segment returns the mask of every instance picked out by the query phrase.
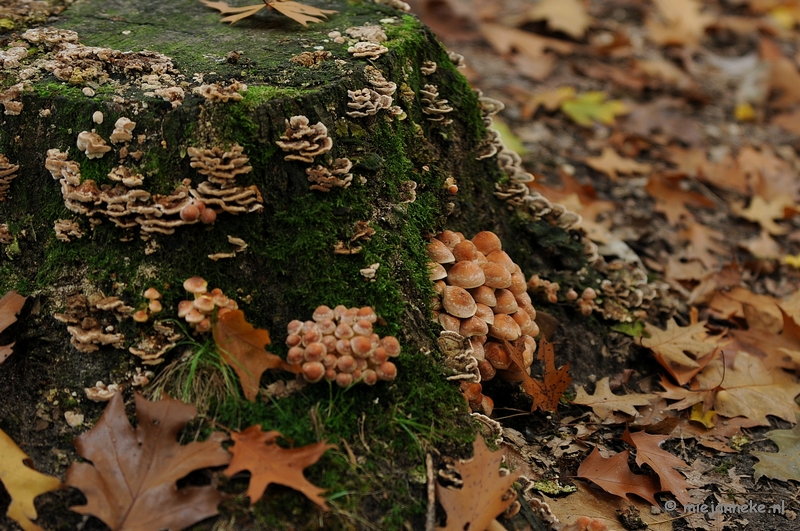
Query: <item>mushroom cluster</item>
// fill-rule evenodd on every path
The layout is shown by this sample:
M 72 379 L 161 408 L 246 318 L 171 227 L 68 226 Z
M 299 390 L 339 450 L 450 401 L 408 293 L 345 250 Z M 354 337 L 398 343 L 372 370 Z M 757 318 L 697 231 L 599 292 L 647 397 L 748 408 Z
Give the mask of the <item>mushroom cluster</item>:
M 449 125 L 453 121 L 450 119 L 445 119 L 444 115 L 455 110 L 449 104 L 448 100 L 439 98 L 438 86 L 427 83 L 420 91 L 420 95 L 423 106 L 422 112 L 428 116 L 428 121 L 439 122 L 443 125 Z
M 514 342 L 522 348 L 523 370 L 528 370 L 533 361 L 539 329 L 535 322 L 536 312 L 527 293 L 527 285 L 522 271 L 502 249 L 500 239 L 490 231 L 481 232 L 469 240 L 459 233 L 444 230 L 428 244 L 431 272 L 437 295 L 433 303 L 435 320 L 445 329 L 469 338 L 482 380 L 490 380 L 500 371 L 510 369 L 512 361 L 505 347 L 505 342 Z M 513 379 L 513 374 L 499 373 Z
M 151 330 L 133 346 L 129 347 L 129 352 L 139 357 L 144 365 L 155 365 L 160 364 L 164 361 L 163 356 L 169 351 L 176 346 L 177 342 L 184 336 L 166 321 L 160 320 L 154 322 Z
M 389 96 L 393 96 L 397 88 L 397 84 L 386 79 L 380 70 L 371 65 L 367 65 L 364 70 L 365 76 L 367 80 L 376 92 L 381 95 Z
M 18 177 L 16 173 L 20 165 L 12 164 L 4 154 L 0 154 L 0 203 L 6 199 L 12 180 Z
M 285 156 L 283 160 L 290 161 L 294 160 L 312 163 L 315 157 L 331 150 L 334 141 L 328 136 L 327 127 L 321 122 L 309 127 L 309 118 L 299 115 L 286 120 L 287 131 L 276 144 L 290 154 Z
M 20 60 L 27 58 L 28 53 L 27 48 L 20 46 L 13 46 L 5 50 L 0 51 L 0 68 L 7 69 L 17 68 L 21 66 Z
M 215 102 L 242 101 L 243 97 L 242 92 L 246 92 L 248 88 L 246 84 L 234 80 L 230 85 L 224 86 L 217 83 L 209 84 L 204 84 L 199 87 L 194 89 L 194 92 L 202 96 L 206 101 Z
M 324 192 L 329 192 L 333 187 L 348 188 L 351 184 L 354 175 L 349 172 L 353 165 L 349 159 L 345 158 L 339 158 L 334 161 L 333 168 L 329 169 L 319 165 L 311 168 L 307 168 L 306 172 L 309 182 L 313 183 L 310 187 L 311 190 L 316 190 Z
M 57 240 L 65 242 L 70 242 L 72 238 L 81 238 L 83 234 L 78 223 L 73 220 L 58 219 L 54 225 L 54 229 Z
M 238 305 L 235 300 L 228 298 L 219 288 L 215 288 L 209 292 L 207 288 L 208 284 L 206 280 L 196 275 L 186 280 L 183 285 L 184 289 L 193 295 L 193 300 L 181 300 L 178 305 L 178 317 L 184 319 L 194 330 L 195 334 L 207 333 L 211 328 L 211 318 L 214 313 L 218 316 L 228 311 L 238 309 Z
M 319 68 L 322 62 L 331 58 L 332 56 L 331 52 L 323 50 L 318 50 L 313 52 L 307 51 L 301 53 L 290 58 L 290 61 L 297 64 L 311 68 Z
M 293 320 L 288 324 L 286 344 L 289 348 L 286 363 L 302 368 L 300 373 L 307 382 L 314 383 L 324 380 L 334 381 L 342 388 L 357 383 L 374 384 L 381 380 L 394 380 L 398 368 L 388 359 L 399 356 L 402 347 L 394 336 L 381 337 L 374 333 L 372 326 L 377 320 L 377 315 L 371 307 L 349 308 L 339 305 L 333 309 L 321 304 L 313 313 L 312 320 L 306 321 Z
M 71 336 L 71 342 L 79 352 L 93 352 L 99 350 L 99 345 L 111 345 L 117 348 L 122 348 L 122 344 L 125 338 L 123 334 L 115 332 L 115 324 L 129 315 L 134 310 L 117 297 L 106 297 L 101 293 L 96 293 L 88 297 L 81 294 L 76 294 L 67 298 L 65 313 L 57 313 L 53 315 L 58 321 L 68 324 L 67 329 Z
M 377 44 L 388 40 L 387 36 L 383 29 L 380 25 L 366 24 L 359 27 L 350 27 L 345 30 L 346 34 L 354 39 L 373 43 Z
M 9 87 L 4 91 L 0 92 L 0 103 L 2 103 L 4 107 L 4 114 L 9 115 L 19 115 L 24 107 L 22 102 L 18 101 L 21 95 L 24 86 L 22 83 L 18 83 Z
M 110 141 L 115 144 L 132 141 L 132 132 L 136 125 L 136 123 L 125 117 L 120 117 L 115 123 L 114 128 L 110 136 Z
M 348 52 L 353 54 L 354 57 L 359 58 L 367 58 L 374 61 L 378 59 L 382 54 L 386 53 L 390 50 L 386 47 L 377 43 L 365 41 L 361 41 L 348 48 Z
M 352 118 L 369 116 L 377 114 L 380 110 L 392 108 L 393 97 L 381 94 L 376 91 L 369 88 L 362 89 L 353 91 L 348 90 L 348 96 L 351 101 L 348 103 L 348 107 L 353 110 L 346 112 L 347 116 Z

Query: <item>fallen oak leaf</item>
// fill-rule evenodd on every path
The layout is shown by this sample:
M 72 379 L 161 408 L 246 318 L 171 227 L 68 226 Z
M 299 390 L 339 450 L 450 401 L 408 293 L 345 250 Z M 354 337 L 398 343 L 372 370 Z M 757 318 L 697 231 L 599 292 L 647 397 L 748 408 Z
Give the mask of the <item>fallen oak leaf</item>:
M 272 8 L 290 18 L 307 27 L 309 22 L 319 23 L 330 14 L 338 13 L 337 11 L 321 9 L 296 2 L 285 0 L 265 0 L 263 4 L 259 4 L 236 7 L 232 7 L 227 3 L 223 1 L 200 0 L 205 6 L 218 10 L 221 14 L 228 15 L 220 20 L 223 22 L 234 23 L 255 14 L 265 7 Z
M 749 221 L 757 223 L 766 231 L 775 236 L 786 234 L 787 229 L 778 225 L 774 220 L 781 220 L 786 218 L 786 209 L 795 206 L 794 201 L 788 196 L 781 196 L 768 201 L 756 194 L 752 199 L 750 205 L 746 208 L 738 204 L 732 204 L 732 210 L 736 215 Z
M 247 493 L 252 505 L 262 498 L 269 484 L 276 483 L 299 491 L 325 511 L 330 510 L 321 495 L 325 491 L 311 483 L 303 476 L 303 470 L 316 463 L 327 450 L 336 446 L 322 442 L 292 449 L 285 449 L 275 444 L 276 438 L 283 436 L 277 431 L 263 432 L 260 425 L 254 425 L 239 433 L 233 431 L 230 435 L 235 444 L 229 449 L 233 457 L 228 467 L 223 473 L 229 477 L 246 469 L 252 473 Z
M 584 5 L 578 0 L 543 0 L 530 9 L 529 9 L 525 16 L 525 20 L 535 21 L 540 20 L 546 20 L 549 27 L 555 31 L 561 31 L 576 39 L 581 39 L 591 22 L 591 19 L 588 14 Z
M 596 446 L 587 459 L 581 464 L 576 475 L 582 478 L 587 479 L 601 487 L 605 491 L 628 500 L 628 494 L 634 494 L 648 501 L 653 505 L 658 505 L 654 495 L 660 490 L 655 476 L 635 474 L 630 470 L 628 463 L 629 449 L 607 458 L 603 458 Z
M 717 344 L 706 342 L 696 336 L 705 335 L 705 322 L 694 323 L 684 327 L 678 326 L 674 319 L 669 319 L 666 330 L 662 330 L 655 326 L 648 323 L 645 324 L 645 332 L 650 337 L 643 337 L 639 340 L 641 345 L 652 350 L 657 360 L 675 379 L 681 385 L 688 383 L 701 368 L 699 360 L 711 355 L 716 348 Z
M 24 464 L 28 457 L 4 431 L 0 430 L 0 480 L 11 498 L 6 515 L 19 524 L 24 531 L 43 531 L 41 527 L 31 521 L 37 518 L 37 513 L 34 503 L 36 497 L 47 492 L 61 488 L 61 481 L 54 477 L 46 475 Z
M 628 415 L 635 417 L 639 414 L 635 407 L 649 404 L 651 399 L 657 398 L 655 394 L 631 394 L 622 396 L 613 394 L 611 390 L 608 376 L 596 382 L 595 391 L 593 395 L 589 395 L 581 385 L 578 389 L 576 398 L 571 403 L 576 404 L 590 406 L 600 419 L 605 419 L 614 411 L 620 411 Z
M 553 345 L 543 338 L 540 342 L 539 351 L 537 355 L 538 359 L 545 363 L 543 381 L 539 381 L 529 375 L 525 368 L 521 353 L 524 348 L 523 342 L 519 340 L 513 343 L 503 340 L 503 346 L 512 362 L 508 369 L 497 371 L 498 375 L 503 379 L 509 382 L 519 382 L 525 393 L 533 399 L 531 412 L 540 409 L 544 411 L 556 411 L 560 399 L 571 383 L 571 379 L 568 374 L 569 368 L 569 363 L 557 369 L 555 366 Z
M 521 472 L 513 472 L 503 476 L 499 473 L 503 452 L 491 452 L 479 436 L 473 444 L 474 456 L 471 460 L 461 463 L 457 468 L 463 482 L 461 489 L 444 488 L 436 482 L 436 496 L 447 514 L 446 527 L 436 527 L 437 531 L 485 531 L 495 518 L 509 507 L 515 501 L 516 495 L 507 496 L 508 491 Z
M 595 121 L 608 125 L 613 125 L 615 121 L 615 116 L 627 114 L 629 111 L 628 107 L 620 100 L 612 100 L 606 101 L 606 93 L 601 91 L 590 91 L 581 94 L 574 99 L 564 101 L 561 105 L 561 110 L 571 119 L 579 125 L 591 127 Z
M 693 217 L 687 207 L 714 207 L 715 203 L 707 198 L 695 192 L 684 190 L 679 186 L 685 175 L 681 173 L 671 175 L 663 173 L 659 173 L 650 177 L 646 186 L 646 190 L 655 201 L 655 210 L 665 216 L 670 225 L 676 226 L 682 219 L 693 220 Z
M 760 461 L 754 465 L 754 481 L 758 481 L 760 477 L 764 476 L 786 482 L 790 480 L 800 481 L 800 422 L 792 430 L 773 430 L 767 434 L 767 438 L 773 441 L 779 448 L 778 453 L 753 451 L 752 455 L 756 456 Z
M 232 456 L 220 445 L 228 436 L 215 432 L 205 441 L 179 445 L 178 434 L 196 414 L 195 407 L 167 397 L 157 402 L 151 402 L 135 393 L 137 428 L 133 428 L 127 418 L 121 393 L 117 393 L 111 400 L 99 420 L 92 429 L 76 438 L 74 444 L 78 454 L 91 463 L 73 463 L 67 471 L 65 484 L 82 490 L 88 504 L 69 508 L 75 512 L 96 516 L 114 531 L 158 531 L 162 529 L 182 529 L 218 513 L 217 506 L 223 495 L 212 486 L 192 486 L 179 489 L 176 482 L 195 470 L 228 464 Z
M 13 290 L 5 294 L 0 300 L 0 334 L 18 319 L 16 316 L 22 308 L 27 298 L 19 295 L 17 291 Z M 0 364 L 4 362 L 12 352 L 14 344 L 13 342 L 7 345 L 0 345 Z
M 268 369 L 279 368 L 285 365 L 281 358 L 266 351 L 264 347 L 271 343 L 268 331 L 256 328 L 245 320 L 243 310 L 231 310 L 220 315 L 212 327 L 213 337 L 223 360 L 232 367 L 239 377 L 245 397 L 250 401 L 255 401 L 258 394 L 260 380 L 263 373 Z
M 609 176 L 612 180 L 617 181 L 619 173 L 626 174 L 645 174 L 650 172 L 652 168 L 651 164 L 644 163 L 640 163 L 634 160 L 620 156 L 612 147 L 605 146 L 600 156 L 594 157 L 588 157 L 584 161 L 588 166 Z
M 689 468 L 688 464 L 683 460 L 660 448 L 660 444 L 671 437 L 667 435 L 654 435 L 643 432 L 631 433 L 627 428 L 623 434 L 622 439 L 636 448 L 636 463 L 640 466 L 646 463 L 656 472 L 660 481 L 661 489 L 672 493 L 681 504 L 691 503 L 692 499 L 686 490 L 694 487 L 675 469 L 676 467 Z

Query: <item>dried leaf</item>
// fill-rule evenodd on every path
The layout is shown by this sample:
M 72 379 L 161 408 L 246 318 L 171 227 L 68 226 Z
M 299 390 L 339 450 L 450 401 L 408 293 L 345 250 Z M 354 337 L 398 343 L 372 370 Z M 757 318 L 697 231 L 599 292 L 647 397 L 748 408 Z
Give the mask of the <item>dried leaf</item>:
M 589 157 L 585 159 L 586 164 L 596 170 L 606 174 L 613 180 L 618 180 L 618 173 L 629 174 L 645 174 L 650 172 L 652 168 L 651 164 L 641 163 L 634 160 L 620 156 L 613 148 L 606 146 L 600 156 L 596 157 Z
M 679 45 L 696 44 L 704 34 L 705 28 L 714 21 L 714 17 L 700 12 L 701 3 L 696 0 L 654 0 L 663 22 L 657 21 L 652 18 L 648 19 L 646 25 L 649 31 L 650 39 L 660 45 Z
M 59 479 L 43 474 L 24 464 L 28 457 L 6 433 L 0 430 L 0 480 L 11 498 L 11 502 L 8 507 L 7 516 L 19 524 L 24 531 L 43 531 L 41 527 L 32 522 L 38 515 L 33 501 L 37 496 L 62 487 Z
M 750 221 L 758 223 L 761 227 L 772 235 L 781 235 L 786 233 L 787 229 L 776 224 L 773 220 L 780 220 L 786 218 L 785 208 L 794 206 L 794 202 L 790 196 L 780 196 L 768 201 L 758 195 L 752 198 L 750 205 L 745 209 L 738 205 L 734 204 L 732 208 L 735 214 Z
M 687 207 L 714 207 L 715 203 L 709 199 L 695 192 L 686 191 L 679 187 L 684 175 L 680 174 L 676 177 L 660 173 L 651 176 L 648 180 L 646 190 L 655 201 L 655 211 L 664 214 L 670 224 L 674 226 L 680 223 L 683 218 L 690 220 L 694 219 Z
M 569 370 L 569 363 L 557 369 L 555 366 L 553 345 L 543 338 L 540 341 L 539 350 L 537 356 L 540 361 L 544 362 L 545 366 L 541 382 L 529 376 L 524 369 L 524 365 L 518 348 L 514 348 L 510 343 L 506 346 L 514 366 L 513 371 L 497 371 L 501 374 L 512 375 L 510 381 L 521 380 L 521 385 L 523 389 L 533 400 L 531 411 L 541 410 L 546 411 L 556 411 L 561 397 L 568 388 L 571 380 L 568 374 Z
M 622 436 L 623 440 L 633 445 L 636 449 L 636 463 L 641 466 L 645 463 L 651 467 L 659 477 L 661 489 L 672 493 L 680 503 L 685 504 L 691 503 L 691 497 L 686 490 L 694 487 L 674 468 L 678 467 L 690 468 L 683 460 L 660 448 L 660 444 L 671 437 L 664 435 L 654 435 L 643 432 L 631 433 L 627 428 Z
M 96 516 L 114 531 L 130 530 L 143 531 L 158 531 L 162 529 L 183 529 L 217 513 L 217 506 L 222 496 L 213 486 L 194 486 L 178 489 L 176 482 L 197 469 L 227 465 L 231 456 L 220 444 L 228 438 L 223 433 L 213 433 L 205 442 L 192 442 L 184 446 L 178 443 L 178 434 L 196 414 L 196 409 L 192 406 L 167 397 L 157 402 L 150 402 L 137 393 L 135 397 L 137 422 L 136 430 L 130 425 L 124 409 L 122 394 L 118 392 L 110 401 L 100 419 L 90 431 L 83 434 L 74 441 L 78 454 L 91 463 L 73 463 L 67 471 L 66 484 L 82 491 L 87 500 L 87 505 L 70 507 L 75 512 Z
M 753 451 L 752 455 L 756 456 L 760 461 L 754 465 L 754 480 L 758 481 L 761 476 L 765 476 L 782 481 L 800 481 L 800 422 L 792 430 L 774 430 L 768 433 L 767 437 L 779 447 L 778 453 Z
M 571 54 L 575 48 L 573 44 L 566 42 L 539 36 L 532 33 L 492 23 L 482 23 L 479 30 L 497 53 L 504 56 L 510 55 L 513 51 L 533 59 L 538 59 L 546 55 L 546 49 L 562 54 Z
M 725 236 L 720 232 L 699 223 L 691 223 L 687 229 L 679 231 L 679 236 L 687 240 L 687 246 L 685 250 L 685 257 L 691 259 L 699 259 L 708 269 L 715 269 L 718 264 L 718 259 L 715 255 L 725 256 L 729 253 L 728 249 L 719 242 L 725 241 Z
M 616 116 L 626 114 L 628 110 L 627 106 L 620 100 L 612 100 L 606 101 L 606 93 L 601 91 L 590 91 L 579 95 L 576 99 L 564 101 L 561 106 L 561 110 L 571 118 L 577 124 L 588 127 L 592 126 L 595 120 L 607 125 L 614 124 Z
M 576 397 L 573 401 L 574 404 L 590 406 L 593 410 L 601 419 L 605 419 L 614 411 L 620 411 L 635 418 L 638 414 L 636 406 L 648 405 L 651 399 L 657 398 L 655 394 L 631 394 L 622 396 L 613 394 L 611 390 L 608 377 L 605 377 L 596 383 L 595 391 L 593 395 L 589 395 L 582 386 L 578 388 Z
M 16 315 L 22 308 L 27 298 L 19 295 L 17 291 L 12 290 L 5 294 L 0 300 L 0 334 L 17 320 Z M 4 362 L 12 352 L 14 343 L 6 345 L 0 345 L 0 364 Z
M 574 87 L 564 86 L 553 90 L 545 92 L 532 94 L 527 98 L 523 106 L 522 113 L 522 117 L 526 120 L 531 119 L 536 113 L 540 106 L 551 112 L 560 108 L 563 102 L 574 99 L 576 94 Z
M 269 484 L 274 483 L 286 486 L 301 492 L 324 511 L 328 510 L 325 500 L 320 496 L 324 491 L 308 481 L 303 474 L 304 469 L 316 463 L 327 450 L 336 446 L 322 442 L 292 449 L 281 448 L 274 442 L 282 435 L 275 431 L 263 432 L 260 425 L 253 425 L 240 433 L 232 432 L 231 437 L 235 444 L 229 450 L 234 455 L 224 475 L 231 476 L 246 469 L 252 473 L 247 493 L 252 505 L 260 500 Z
M 581 39 L 589 25 L 591 20 L 583 4 L 578 0 L 543 0 L 538 3 L 526 13 L 525 19 L 531 21 L 542 20 L 546 20 L 551 30 L 556 31 L 562 31 L 567 34 L 576 39 Z
M 502 452 L 491 452 L 480 437 L 474 441 L 474 457 L 466 462 L 462 462 L 457 468 L 463 482 L 461 489 L 444 488 L 437 481 L 435 494 L 447 514 L 446 527 L 436 527 L 437 531 L 484 531 L 494 519 L 513 503 L 515 496 L 507 496 L 508 491 L 520 474 L 519 470 L 502 476 L 499 471 L 502 460 Z
M 337 11 L 321 9 L 296 2 L 285 0 L 271 0 L 261 4 L 236 7 L 232 7 L 228 3 L 221 1 L 201 0 L 202 3 L 208 7 L 218 10 L 222 14 L 230 15 L 221 19 L 222 22 L 228 22 L 232 24 L 245 18 L 253 15 L 265 7 L 269 7 L 275 10 L 307 27 L 309 22 L 319 23 L 330 14 L 338 13 Z
M 590 480 L 607 492 L 623 498 L 628 499 L 628 494 L 634 494 L 648 501 L 653 505 L 658 505 L 654 495 L 660 490 L 657 479 L 653 476 L 647 475 L 635 474 L 629 469 L 628 462 L 629 450 L 618 453 L 609 458 L 603 458 L 596 447 L 578 469 L 577 476 Z
M 283 363 L 281 358 L 266 351 L 264 347 L 270 343 L 270 338 L 267 330 L 253 328 L 252 324 L 245 321 L 244 314 L 241 310 L 235 310 L 222 314 L 212 328 L 213 336 L 216 344 L 224 361 L 232 367 L 240 379 L 245 397 L 251 401 L 255 401 L 258 394 L 259 385 L 262 374 L 268 369 L 281 367 Z
M 667 329 L 663 330 L 646 322 L 645 331 L 650 337 L 641 339 L 641 345 L 652 350 L 660 364 L 665 367 L 680 385 L 688 383 L 701 368 L 699 360 L 711 354 L 718 345 L 704 341 L 697 336 L 705 336 L 705 322 L 700 322 L 684 327 L 678 326 L 674 319 L 670 319 L 667 324 Z

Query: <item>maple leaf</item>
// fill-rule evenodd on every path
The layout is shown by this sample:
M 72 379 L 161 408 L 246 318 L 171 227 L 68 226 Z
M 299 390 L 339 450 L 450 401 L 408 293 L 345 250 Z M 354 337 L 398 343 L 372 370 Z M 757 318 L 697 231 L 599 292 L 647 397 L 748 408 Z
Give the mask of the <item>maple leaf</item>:
M 0 480 L 8 493 L 12 500 L 7 509 L 7 516 L 18 523 L 26 531 L 42 531 L 41 527 L 32 522 L 38 515 L 33 500 L 38 496 L 61 487 L 61 482 L 57 478 L 43 474 L 25 465 L 28 457 L 6 433 L 0 430 Z
M 263 432 L 260 425 L 254 425 L 239 433 L 233 431 L 230 435 L 235 444 L 229 449 L 233 457 L 228 467 L 223 473 L 229 477 L 246 469 L 252 474 L 247 492 L 251 505 L 255 504 L 263 495 L 269 484 L 276 483 L 299 491 L 325 511 L 329 510 L 321 495 L 325 490 L 315 486 L 304 477 L 303 470 L 317 462 L 326 451 L 336 446 L 322 442 L 292 449 L 285 449 L 275 444 L 276 439 L 283 436 L 277 431 Z
M 262 4 L 233 7 L 223 1 L 200 0 L 205 6 L 218 10 L 221 14 L 228 15 L 220 20 L 223 22 L 228 22 L 232 24 L 238 21 L 255 14 L 262 9 L 266 7 L 272 8 L 290 18 L 307 27 L 309 22 L 316 23 L 322 22 L 327 15 L 337 13 L 337 11 L 321 9 L 296 2 L 285 0 L 272 0 L 266 1 Z
M 606 174 L 615 182 L 618 178 L 618 173 L 629 174 L 637 174 L 648 173 L 653 169 L 651 165 L 644 163 L 640 163 L 632 159 L 621 157 L 613 148 L 606 146 L 600 156 L 596 157 L 589 157 L 585 159 L 585 163 L 596 170 Z
M 257 329 L 251 324 L 245 321 L 243 310 L 233 310 L 220 316 L 212 328 L 213 337 L 223 360 L 232 367 L 239 377 L 245 397 L 251 401 L 255 401 L 258 394 L 260 380 L 263 373 L 268 369 L 283 367 L 283 360 L 279 357 L 266 351 L 264 347 L 270 343 L 270 338 L 267 330 Z
M 657 398 L 655 394 L 631 394 L 622 396 L 613 394 L 611 390 L 608 377 L 605 377 L 596 383 L 595 391 L 593 395 L 589 395 L 582 386 L 578 388 L 576 397 L 571 403 L 590 406 L 593 410 L 601 419 L 605 419 L 614 411 L 620 411 L 635 418 L 638 414 L 635 406 L 649 405 L 651 399 Z
M 662 330 L 655 326 L 648 323 L 645 324 L 645 331 L 650 337 L 641 337 L 641 345 L 652 350 L 660 364 L 671 374 L 680 385 L 686 384 L 700 369 L 701 365 L 697 360 L 705 357 L 714 351 L 717 345 L 696 338 L 700 335 L 705 335 L 705 322 L 698 322 L 685 327 L 678 326 L 674 319 L 670 319 L 667 324 L 667 330 Z
M 660 444 L 671 437 L 667 435 L 653 435 L 642 432 L 631 433 L 627 428 L 623 434 L 622 439 L 636 448 L 636 462 L 640 467 L 645 463 L 651 467 L 659 477 L 661 489 L 670 492 L 683 504 L 691 503 L 692 499 L 686 490 L 694 487 L 674 468 L 679 467 L 690 468 L 683 460 L 660 448 Z
M 634 494 L 648 501 L 653 505 L 658 505 L 654 495 L 660 490 L 656 477 L 648 475 L 634 474 L 629 468 L 628 463 L 629 449 L 607 458 L 603 458 L 596 446 L 593 451 L 578 469 L 577 476 L 591 481 L 609 493 L 628 499 L 628 494 Z
M 543 20 L 547 20 L 548 26 L 555 31 L 562 31 L 567 34 L 576 39 L 582 38 L 591 21 L 583 4 L 578 0 L 543 0 L 527 12 L 525 18 L 530 21 Z
M 674 226 L 681 222 L 682 218 L 692 221 L 693 217 L 687 208 L 688 206 L 701 207 L 714 207 L 716 203 L 697 193 L 681 189 L 680 184 L 685 175 L 680 173 L 676 176 L 660 173 L 650 177 L 646 186 L 646 190 L 655 201 L 655 211 L 664 214 L 670 224 Z
M 462 461 L 457 468 L 463 482 L 461 489 L 444 488 L 436 482 L 436 495 L 447 515 L 446 527 L 437 527 L 437 531 L 484 531 L 497 516 L 503 512 L 513 503 L 515 496 L 506 496 L 514 481 L 521 475 L 520 471 L 513 472 L 504 476 L 499 474 L 503 452 L 491 452 L 486 446 L 482 438 L 477 437 L 473 445 L 474 457 L 466 462 Z
M 607 125 L 613 125 L 616 116 L 625 114 L 629 111 L 627 107 L 621 100 L 613 100 L 605 101 L 607 96 L 605 92 L 599 91 L 591 91 L 581 94 L 575 99 L 564 101 L 561 106 L 561 110 L 571 118 L 577 124 L 588 127 L 592 126 L 595 120 Z
M 752 455 L 756 456 L 760 461 L 754 465 L 754 480 L 758 481 L 761 476 L 765 476 L 782 481 L 800 481 L 800 423 L 797 423 L 792 430 L 774 430 L 768 433 L 767 437 L 775 443 L 779 449 L 777 453 L 752 451 Z
M 20 295 L 16 291 L 12 290 L 5 294 L 0 300 L 0 333 L 2 332 L 17 320 L 16 315 L 22 308 L 27 298 Z M 13 347 L 15 343 L 5 345 L 0 345 L 0 364 L 4 362 L 12 352 Z
M 220 444 L 228 438 L 223 433 L 212 433 L 207 441 L 179 445 L 178 436 L 189 420 L 196 416 L 196 409 L 192 406 L 167 397 L 157 402 L 150 402 L 136 392 L 135 397 L 137 424 L 136 430 L 131 426 L 126 415 L 121 393 L 116 393 L 92 429 L 75 439 L 74 444 L 79 455 L 92 463 L 73 463 L 66 472 L 66 484 L 82 491 L 88 504 L 69 508 L 77 513 L 94 515 L 115 531 L 127 530 L 154 531 L 165 529 L 182 529 L 216 514 L 221 495 L 213 486 L 195 486 L 178 489 L 176 482 L 195 470 L 229 464 L 231 456 Z

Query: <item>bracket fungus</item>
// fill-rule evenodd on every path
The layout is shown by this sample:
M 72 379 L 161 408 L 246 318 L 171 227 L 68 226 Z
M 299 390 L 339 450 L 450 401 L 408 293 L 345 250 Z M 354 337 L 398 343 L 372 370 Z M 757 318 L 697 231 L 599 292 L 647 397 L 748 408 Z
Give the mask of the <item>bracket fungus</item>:
M 342 388 L 357 383 L 374 384 L 381 380 L 394 380 L 398 368 L 388 359 L 398 357 L 402 348 L 394 336 L 381 337 L 373 332 L 372 326 L 378 319 L 372 307 L 350 308 L 340 305 L 332 309 L 322 304 L 314 310 L 312 320 L 306 321 L 293 320 L 288 324 L 286 344 L 289 348 L 286 359 L 287 363 L 300 368 L 300 373 L 307 382 L 314 383 L 324 380 L 334 381 Z
M 114 128 L 110 137 L 110 141 L 115 144 L 119 143 L 130 142 L 133 137 L 132 132 L 136 125 L 136 123 L 125 117 L 120 117 L 115 123 Z
M 176 346 L 178 340 L 182 338 L 182 334 L 166 321 L 155 321 L 152 330 L 148 333 L 133 346 L 129 347 L 129 351 L 141 359 L 144 365 L 155 365 L 160 364 L 164 361 L 163 356 Z
M 391 81 L 385 79 L 383 73 L 372 65 L 367 65 L 364 70 L 365 76 L 367 80 L 376 92 L 381 95 L 389 96 L 393 96 L 397 89 L 397 84 Z
M 433 61 L 428 61 L 423 62 L 420 68 L 420 71 L 422 74 L 427 76 L 435 73 L 437 69 L 437 63 Z
M 247 85 L 235 80 L 229 85 L 221 85 L 217 83 L 209 84 L 204 84 L 199 87 L 195 88 L 193 92 L 197 93 L 209 102 L 218 102 L 241 101 L 243 98 L 242 92 L 246 92 L 248 89 Z
M 286 132 L 276 144 L 290 154 L 285 156 L 283 160 L 290 161 L 294 160 L 312 163 L 315 157 L 327 152 L 332 148 L 333 142 L 328 136 L 328 129 L 321 121 L 310 127 L 308 117 L 298 115 L 286 120 Z
M 482 380 L 491 380 L 497 373 L 502 378 L 515 381 L 514 372 L 502 372 L 510 368 L 511 361 L 504 347 L 506 341 L 522 345 L 523 370 L 528 370 L 533 362 L 536 343 L 534 337 L 540 333 L 535 321 L 536 312 L 527 293 L 527 284 L 520 268 L 503 250 L 501 240 L 491 231 L 479 232 L 470 241 L 459 233 L 444 231 L 431 240 L 428 246 L 431 275 L 437 295 L 433 302 L 435 320 L 446 330 L 460 335 L 470 341 Z
M 6 199 L 11 183 L 17 176 L 17 171 L 20 165 L 12 164 L 4 154 L 0 154 L 0 203 Z
M 307 178 L 312 184 L 309 189 L 325 192 L 329 192 L 333 187 L 347 188 L 352 184 L 353 175 L 349 172 L 353 165 L 349 159 L 345 158 L 339 158 L 334 161 L 333 167 L 329 169 L 319 165 L 315 167 L 306 169 Z
M 112 149 L 107 145 L 104 139 L 94 132 L 83 131 L 78 134 L 76 145 L 79 150 L 84 152 L 84 154 L 90 159 L 101 158 Z
M 332 55 L 331 52 L 324 50 L 317 50 L 312 52 L 308 51 L 303 52 L 290 58 L 290 62 L 311 68 L 317 68 L 326 60 L 331 59 Z
M 4 91 L 0 92 L 0 103 L 2 103 L 4 107 L 4 115 L 18 115 L 21 113 L 24 106 L 22 102 L 18 101 L 24 87 L 23 83 L 19 83 L 9 87 Z
M 54 229 L 57 240 L 65 242 L 70 242 L 72 237 L 80 239 L 83 235 L 79 225 L 76 221 L 60 219 L 54 223 Z
M 78 293 L 67 298 L 65 312 L 53 314 L 57 320 L 68 325 L 67 330 L 71 336 L 71 342 L 79 352 L 93 352 L 99 350 L 100 345 L 111 345 L 117 348 L 122 348 L 122 344 L 125 338 L 123 334 L 115 332 L 117 323 L 130 314 L 134 310 L 117 297 L 106 297 L 101 293 L 96 293 L 88 297 Z
M 387 36 L 383 29 L 380 25 L 367 24 L 357 27 L 350 27 L 345 30 L 346 34 L 354 39 L 368 42 L 378 44 L 387 40 L 388 40 Z
M 381 94 L 376 91 L 368 88 L 363 89 L 352 91 L 348 90 L 348 96 L 352 101 L 348 102 L 348 107 L 354 110 L 346 112 L 346 115 L 352 118 L 363 117 L 377 114 L 381 109 L 389 109 L 392 107 L 393 97 Z
M 427 84 L 420 91 L 420 95 L 423 106 L 422 112 L 427 115 L 429 121 L 440 122 L 444 125 L 449 125 L 453 121 L 449 119 L 445 119 L 445 114 L 452 112 L 454 108 L 450 106 L 448 100 L 440 98 L 437 85 Z
M 162 98 L 163 100 L 171 103 L 172 108 L 176 108 L 182 104 L 185 96 L 184 90 L 178 86 L 172 86 L 168 87 L 157 88 L 154 92 L 155 96 Z
M 0 244 L 7 245 L 11 244 L 15 240 L 9 229 L 8 225 L 4 223 L 0 223 Z
M 378 60 L 382 54 L 386 53 L 390 50 L 386 47 L 377 43 L 366 41 L 361 41 L 348 48 L 348 52 L 353 54 L 354 57 L 359 58 L 367 58 L 371 60 Z

